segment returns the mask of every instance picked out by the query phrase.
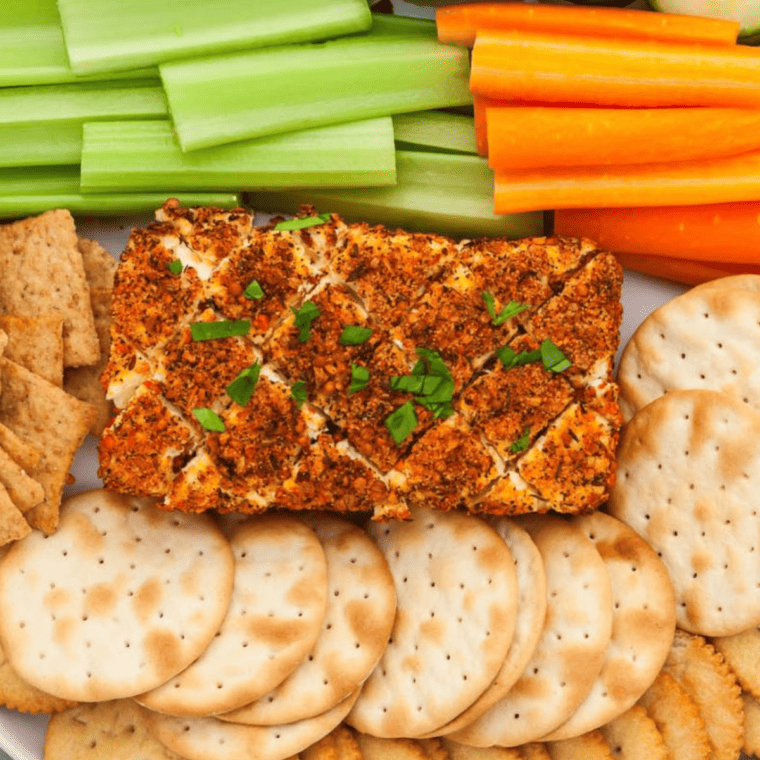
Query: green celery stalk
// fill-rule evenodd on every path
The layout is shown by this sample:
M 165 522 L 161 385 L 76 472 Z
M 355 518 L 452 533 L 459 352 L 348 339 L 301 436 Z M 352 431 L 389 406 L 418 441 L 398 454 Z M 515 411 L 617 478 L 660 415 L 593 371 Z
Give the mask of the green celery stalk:
M 79 166 L 69 166 L 50 166 L 0 169 L 0 218 L 11 218 L 40 213 L 53 208 L 65 208 L 74 213 L 106 216 L 133 213 L 151 212 L 162 205 L 168 197 L 177 197 L 184 206 L 211 205 L 226 208 L 233 208 L 241 204 L 241 196 L 235 192 L 215 193 L 199 191 L 182 191 L 178 193 L 120 193 L 84 194 L 79 191 Z
M 79 163 L 82 149 L 82 127 L 85 122 L 103 119 L 149 119 L 166 118 L 168 114 L 165 98 L 159 80 L 125 80 L 8 88 L 0 89 L 0 166 L 31 166 Z
M 347 190 L 324 190 L 254 193 L 250 203 L 259 211 L 295 213 L 301 204 L 309 203 L 322 213 L 335 212 L 352 221 L 364 221 L 402 227 L 410 231 L 435 232 L 461 237 L 498 236 L 517 238 L 543 233 L 543 216 L 541 212 L 498 216 L 493 213 L 493 176 L 484 158 L 471 155 L 398 150 L 397 155 L 397 183 L 396 187 Z
M 440 44 L 430 36 L 429 27 L 405 24 L 395 28 L 381 19 L 370 33 L 314 44 L 290 45 L 198 59 L 166 63 L 159 66 L 180 146 L 186 151 L 264 135 L 405 112 L 469 104 L 469 60 L 466 48 Z
M 78 78 L 69 64 L 56 0 L 1 0 L 0 5 L 0 86 L 14 86 L 73 82 Z M 133 78 L 158 75 L 157 69 L 122 72 L 117 77 Z M 98 75 L 98 78 L 116 78 L 112 75 Z
M 78 73 L 120 70 L 150 65 L 165 61 L 240 49 L 325 39 L 370 29 L 372 19 L 366 0 L 221 0 L 86 0 L 58 0 L 66 47 L 73 70 Z
M 477 155 L 473 118 L 468 116 L 437 111 L 422 111 L 421 112 L 393 115 L 393 121 L 395 140 L 398 148 L 411 150 L 430 149 L 436 152 L 450 152 Z
M 85 124 L 81 165 L 81 186 L 84 191 L 122 190 L 203 189 L 211 190 L 313 187 L 354 187 L 392 185 L 396 181 L 393 127 L 390 117 L 386 117 L 281 134 L 185 153 L 181 151 L 168 121 L 98 122 Z

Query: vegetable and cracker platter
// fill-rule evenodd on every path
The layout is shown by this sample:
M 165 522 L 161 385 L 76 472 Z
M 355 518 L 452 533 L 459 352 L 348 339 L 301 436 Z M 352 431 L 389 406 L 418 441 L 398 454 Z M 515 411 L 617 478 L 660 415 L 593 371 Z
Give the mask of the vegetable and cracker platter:
M 356 0 L 281 2 L 232 0 L 209 13 L 206 0 L 127 5 L 107 0 L 13 0 L 0 8 L 0 745 L 0 757 L 22 760 L 733 760 L 760 755 L 760 454 L 760 380 L 754 355 L 760 338 L 759 174 L 760 72 L 752 14 L 701 15 L 708 7 L 671 3 L 667 10 L 560 4 L 480 2 L 416 9 L 413 18 Z

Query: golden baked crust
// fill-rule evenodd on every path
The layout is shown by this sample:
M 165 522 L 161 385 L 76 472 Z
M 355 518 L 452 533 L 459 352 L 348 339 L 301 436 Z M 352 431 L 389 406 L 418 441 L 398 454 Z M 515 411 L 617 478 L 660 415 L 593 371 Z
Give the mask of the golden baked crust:
M 271 508 L 373 511 L 376 518 L 405 517 L 414 504 L 504 514 L 540 511 L 584 512 L 605 502 L 614 477 L 614 456 L 621 421 L 611 367 L 619 339 L 622 271 L 612 255 L 598 250 L 589 241 L 559 238 L 455 240 L 445 237 L 345 222 L 334 214 L 327 223 L 292 231 L 255 226 L 245 210 L 185 209 L 169 202 L 158 213 L 156 222 L 132 234 L 115 277 L 111 357 L 102 379 L 119 412 L 100 443 L 100 473 L 107 487 L 131 493 L 163 496 L 166 509 L 256 512 Z M 241 404 L 226 392 L 230 383 L 253 366 L 264 367 L 251 399 Z M 242 322 L 242 333 L 203 341 L 193 336 L 195 322 Z M 421 394 L 394 384 L 427 375 L 432 388 L 440 382 L 438 405 L 421 403 Z M 543 363 L 539 351 L 548 341 L 567 357 L 571 365 L 554 372 Z M 414 415 L 405 434 L 394 435 L 389 416 L 403 406 Z M 209 430 L 195 417 L 199 408 L 217 415 L 224 431 Z M 345 327 L 366 328 L 369 334 L 357 342 L 343 340 Z M 533 357 L 510 367 L 504 357 L 509 354 Z M 365 383 L 352 386 L 355 372 Z

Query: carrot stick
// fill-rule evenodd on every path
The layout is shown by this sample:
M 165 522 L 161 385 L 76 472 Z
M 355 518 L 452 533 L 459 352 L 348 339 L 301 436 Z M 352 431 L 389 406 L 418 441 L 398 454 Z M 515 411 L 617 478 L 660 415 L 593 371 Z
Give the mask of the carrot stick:
M 498 106 L 509 105 L 503 101 L 494 100 L 481 96 L 473 96 L 474 125 L 476 140 L 476 148 L 479 155 L 484 157 L 488 156 L 488 146 L 486 116 L 486 108 L 493 106 Z
M 589 237 L 603 248 L 619 253 L 630 253 L 664 257 L 729 263 L 733 265 L 760 264 L 760 200 L 754 202 L 636 208 L 593 208 L 557 210 L 554 215 L 554 230 L 558 234 L 574 237 Z
M 519 31 L 478 32 L 472 55 L 470 87 L 473 94 L 509 101 L 570 102 L 605 105 L 632 106 L 709 106 L 760 107 L 760 51 L 748 46 L 712 46 L 634 39 L 628 40 Z
M 760 148 L 760 109 L 712 108 L 672 108 L 650 109 L 531 107 L 495 107 L 487 104 L 487 143 L 490 147 L 489 164 L 492 168 L 507 169 L 559 166 L 581 166 L 682 161 L 733 155 Z
M 722 277 L 740 274 L 760 274 L 760 264 L 754 264 L 734 265 L 721 262 L 699 261 L 650 255 L 628 254 L 616 254 L 617 259 L 624 268 L 647 275 L 665 279 L 689 285 L 695 285 Z
M 689 205 L 760 200 L 760 150 L 734 156 L 685 162 L 619 165 L 604 167 L 566 167 L 510 171 L 495 170 L 495 213 L 500 214 L 535 210 L 640 206 Z
M 607 7 L 587 7 L 507 2 L 484 2 L 451 5 L 436 8 L 436 20 L 439 41 L 472 47 L 477 31 L 487 29 L 539 31 L 552 33 L 592 35 L 607 37 L 637 38 L 730 45 L 735 44 L 740 27 L 738 22 L 710 18 Z

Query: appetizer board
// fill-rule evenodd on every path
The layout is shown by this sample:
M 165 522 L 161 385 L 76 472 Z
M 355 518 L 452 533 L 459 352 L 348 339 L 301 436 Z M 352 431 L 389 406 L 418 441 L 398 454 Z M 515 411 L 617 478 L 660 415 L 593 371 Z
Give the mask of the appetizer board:
M 622 299 L 624 311 L 621 329 L 621 347 L 626 343 L 642 320 L 657 307 L 684 291 L 684 287 L 673 283 L 648 277 L 632 272 L 626 272 L 623 287 Z M 0 708 L 0 760 L 4 760 L 2 751 L 13 760 L 42 760 L 47 717 L 25 715 Z M 137 226 L 143 226 L 152 219 L 148 216 L 136 216 L 131 218 L 109 219 L 76 218 L 77 231 L 81 236 L 97 240 L 117 258 L 125 246 L 131 229 Z M 76 457 L 72 471 L 75 482 L 65 490 L 68 495 L 99 486 L 96 441 L 89 435 Z M 259 216 L 256 221 L 263 222 L 267 217 Z

